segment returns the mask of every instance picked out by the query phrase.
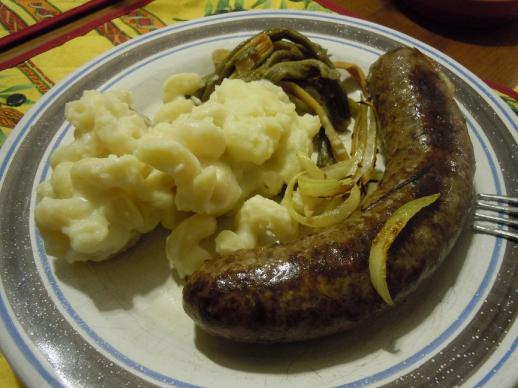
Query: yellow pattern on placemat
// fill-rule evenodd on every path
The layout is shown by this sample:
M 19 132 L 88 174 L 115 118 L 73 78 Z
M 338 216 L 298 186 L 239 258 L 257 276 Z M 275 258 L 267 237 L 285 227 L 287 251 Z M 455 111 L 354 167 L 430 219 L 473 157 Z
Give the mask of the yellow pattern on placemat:
M 36 56 L 31 59 L 34 65 L 50 79 L 53 83 L 57 83 L 79 67 L 104 52 L 113 47 L 112 42 L 94 30 L 79 38 L 73 39 L 60 46 Z

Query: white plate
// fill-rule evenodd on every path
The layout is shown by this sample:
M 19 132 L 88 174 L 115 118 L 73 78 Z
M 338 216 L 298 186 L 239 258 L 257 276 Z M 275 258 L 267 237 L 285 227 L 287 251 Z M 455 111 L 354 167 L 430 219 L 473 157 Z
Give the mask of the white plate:
M 2 216 L 0 220 L 0 341 L 3 351 L 27 385 L 143 386 L 147 385 L 258 386 L 304 387 L 337 385 L 354 386 L 374 384 L 415 385 L 436 383 L 441 386 L 499 384 L 509 386 L 518 381 L 516 348 L 518 344 L 518 260 L 515 244 L 466 229 L 441 270 L 407 303 L 381 319 L 355 331 L 308 343 L 268 346 L 239 345 L 205 335 L 186 317 L 181 305 L 181 290 L 171 275 L 163 253 L 164 232 L 158 231 L 145 238 L 136 248 L 118 258 L 99 264 L 65 265 L 46 255 L 33 219 L 36 185 L 47 177 L 49 153 L 68 138 L 72 129 L 63 119 L 64 103 L 78 98 L 85 89 L 128 88 L 135 93 L 137 110 L 150 115 L 159 105 L 162 82 L 172 73 L 189 70 L 205 74 L 211 70 L 210 54 L 216 48 L 230 48 L 252 34 L 267 27 L 280 26 L 296 28 L 329 50 L 334 58 L 355 62 L 365 69 L 384 51 L 402 45 L 415 46 L 441 64 L 456 86 L 456 97 L 467 120 L 477 159 L 476 191 L 515 194 L 518 187 L 515 177 L 518 124 L 515 115 L 478 78 L 444 54 L 401 33 L 358 19 L 308 12 L 270 11 L 225 14 L 164 28 L 120 45 L 84 66 L 47 93 L 22 120 L 1 149 L 0 162 Z

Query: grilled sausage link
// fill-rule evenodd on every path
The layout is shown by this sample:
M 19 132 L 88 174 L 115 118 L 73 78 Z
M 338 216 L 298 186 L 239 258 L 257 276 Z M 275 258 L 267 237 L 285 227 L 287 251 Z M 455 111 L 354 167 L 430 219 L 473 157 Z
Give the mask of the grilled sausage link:
M 390 291 L 396 302 L 400 301 L 437 268 L 452 246 L 459 234 L 471 204 L 475 163 L 472 146 L 463 117 L 454 101 L 451 84 L 432 61 L 415 49 L 401 48 L 384 54 L 371 67 L 368 79 L 368 85 L 379 123 L 387 169 L 378 189 L 360 209 L 344 222 L 291 243 L 235 252 L 219 259 L 207 262 L 187 280 L 183 293 L 185 311 L 207 332 L 239 341 L 264 343 L 298 341 L 324 336 L 350 328 L 388 307 L 373 289 L 369 278 L 368 259 L 372 241 L 390 215 L 403 204 L 416 198 L 436 193 L 442 194 L 438 201 L 418 213 L 403 230 L 389 250 L 388 263 L 388 281 Z

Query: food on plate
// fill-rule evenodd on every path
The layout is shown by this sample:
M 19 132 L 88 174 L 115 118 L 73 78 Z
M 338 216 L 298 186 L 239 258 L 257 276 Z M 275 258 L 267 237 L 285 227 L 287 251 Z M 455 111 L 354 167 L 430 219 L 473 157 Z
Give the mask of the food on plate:
M 137 142 L 147 129 L 145 120 L 131 108 L 131 95 L 127 92 L 109 92 L 104 94 L 94 91 L 87 91 L 80 100 L 67 104 L 66 117 L 75 128 L 73 142 L 56 149 L 51 158 L 52 176 L 38 187 L 39 201 L 35 209 L 35 218 L 45 242 L 47 252 L 70 262 L 91 260 L 98 261 L 112 256 L 135 243 L 141 234 L 149 232 L 155 228 L 161 220 L 171 218 L 174 212 L 172 186 L 172 178 L 139 160 L 132 152 L 137 146 Z
M 373 287 L 369 275 L 369 255 L 374 238 L 392 214 L 404 204 L 424 196 L 439 194 L 439 198 L 413 216 L 390 247 L 387 263 L 387 281 L 391 296 L 395 302 L 401 301 L 437 268 L 459 235 L 471 205 L 475 164 L 473 150 L 463 116 L 453 98 L 453 87 L 435 63 L 416 49 L 400 48 L 382 55 L 371 67 L 367 81 L 368 89 L 379 124 L 381 142 L 386 161 L 386 169 L 377 189 L 345 221 L 287 243 L 232 252 L 217 260 L 207 261 L 188 278 L 183 293 L 185 311 L 207 332 L 239 341 L 252 342 L 285 342 L 311 339 L 335 333 L 355 326 L 385 309 L 387 305 Z
M 142 235 L 161 225 L 171 231 L 165 246 L 170 265 L 185 282 L 182 305 L 189 316 L 207 332 L 240 341 L 273 343 L 305 340 L 335 333 L 353 327 L 404 298 L 435 270 L 455 242 L 470 207 L 474 169 L 473 150 L 462 115 L 453 98 L 453 86 L 436 64 L 415 49 L 403 48 L 386 53 L 372 65 L 367 78 L 356 64 L 332 61 L 325 50 L 294 30 L 275 28 L 257 34 L 231 50 L 217 50 L 213 55 L 215 72 L 204 77 L 194 73 L 175 74 L 165 81 L 161 105 L 151 121 L 135 110 L 130 91 L 87 92 L 77 101 L 66 104 L 66 117 L 74 127 L 74 141 L 57 149 L 51 157 L 52 175 L 38 187 L 39 200 L 34 213 L 48 252 L 69 262 L 107 259 L 134 245 Z M 357 92 L 346 93 L 344 71 L 357 83 Z
M 297 114 L 295 108 L 281 88 L 265 80 L 245 82 L 239 79 L 227 79 L 218 86 L 207 101 L 200 103 L 189 97 L 204 83 L 199 75 L 190 73 L 172 75 L 164 84 L 163 104 L 156 113 L 151 124 L 132 108 L 132 95 L 128 92 L 117 91 L 104 93 L 89 90 L 77 101 L 69 103 L 66 108 L 66 117 L 75 128 L 73 141 L 57 149 L 51 157 L 52 175 L 38 189 L 40 199 L 35 209 L 35 217 L 49 253 L 70 262 L 91 260 L 98 261 L 109 258 L 134 244 L 142 234 L 149 232 L 160 224 L 171 230 L 166 246 L 166 252 L 171 264 L 182 278 L 199 268 L 202 261 L 233 250 L 296 238 L 300 230 L 283 205 L 271 199 L 277 196 L 290 178 L 301 170 L 299 156 L 309 157 L 313 148 L 313 139 L 321 127 L 318 117 L 308 114 Z
M 402 230 L 410 220 L 416 214 L 423 208 L 432 204 L 441 196 L 437 193 L 412 200 L 404 204 L 395 211 L 387 220 L 374 239 L 372 243 L 369 255 L 369 267 L 370 277 L 373 287 L 387 304 L 394 305 L 388 286 L 387 279 L 387 254 L 395 239 L 398 237 Z

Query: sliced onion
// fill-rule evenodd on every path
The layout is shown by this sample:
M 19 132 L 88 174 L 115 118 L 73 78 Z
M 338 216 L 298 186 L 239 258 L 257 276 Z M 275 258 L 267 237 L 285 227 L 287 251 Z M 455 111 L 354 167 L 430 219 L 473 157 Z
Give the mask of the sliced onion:
M 361 198 L 361 192 L 358 186 L 354 186 L 351 191 L 349 197 L 338 206 L 330 210 L 320 214 L 311 216 L 304 216 L 297 212 L 293 205 L 293 199 L 294 187 L 302 173 L 299 173 L 290 180 L 286 189 L 284 200 L 292 218 L 301 224 L 309 227 L 318 228 L 330 226 L 340 222 L 344 220 L 359 206 Z
M 295 83 L 283 80 L 280 84 L 290 95 L 299 99 L 312 111 L 319 116 L 321 124 L 330 143 L 333 154 L 337 163 L 321 168 L 308 156 L 301 154 L 297 156 L 303 172 L 293 177 L 288 184 L 284 198 L 284 202 L 292 217 L 298 222 L 306 226 L 317 228 L 329 226 L 341 222 L 351 214 L 360 204 L 362 194 L 375 171 L 377 144 L 376 123 L 373 109 L 371 105 L 363 101 L 354 104 L 355 116 L 355 127 L 353 131 L 351 158 L 342 141 L 336 132 L 326 110 L 312 95 Z M 344 62 L 338 62 L 335 66 L 346 70 L 355 78 L 360 85 L 365 95 L 367 91 L 365 76 L 362 70 L 356 65 Z M 292 199 L 295 193 L 296 201 Z
M 357 167 L 354 160 L 350 159 L 344 161 L 338 162 L 334 164 L 323 168 L 322 170 L 326 178 L 335 179 L 341 179 L 355 175 Z
M 341 69 L 345 70 L 353 77 L 360 87 L 364 95 L 368 97 L 368 92 L 366 78 L 364 73 L 362 69 L 356 64 L 343 61 L 337 61 L 333 63 L 337 69 Z
M 302 153 L 298 153 L 297 155 L 299 162 L 302 167 L 307 173 L 311 178 L 320 179 L 324 179 L 325 175 L 323 171 L 319 168 L 315 162 L 307 156 Z
M 363 158 L 363 147 L 366 129 L 365 130 L 366 118 L 366 113 L 365 104 L 359 103 L 358 112 L 356 116 L 351 140 L 351 154 L 357 163 L 360 163 Z
M 374 288 L 385 302 L 390 305 L 394 305 L 388 287 L 386 276 L 387 253 L 396 238 L 404 227 L 413 216 L 425 207 L 433 203 L 439 198 L 440 194 L 435 194 L 419 198 L 406 203 L 399 208 L 391 215 L 373 241 L 371 247 L 369 259 L 369 269 L 371 282 Z
M 357 117 L 359 111 L 359 107 L 360 103 L 349 97 L 348 96 L 348 101 L 350 110 L 351 112 L 351 116 L 355 118 Z
M 339 180 L 335 179 L 316 179 L 302 176 L 298 179 L 299 191 L 301 195 L 311 197 L 322 198 L 331 197 L 344 194 L 351 190 L 354 185 L 353 180 L 349 178 Z

